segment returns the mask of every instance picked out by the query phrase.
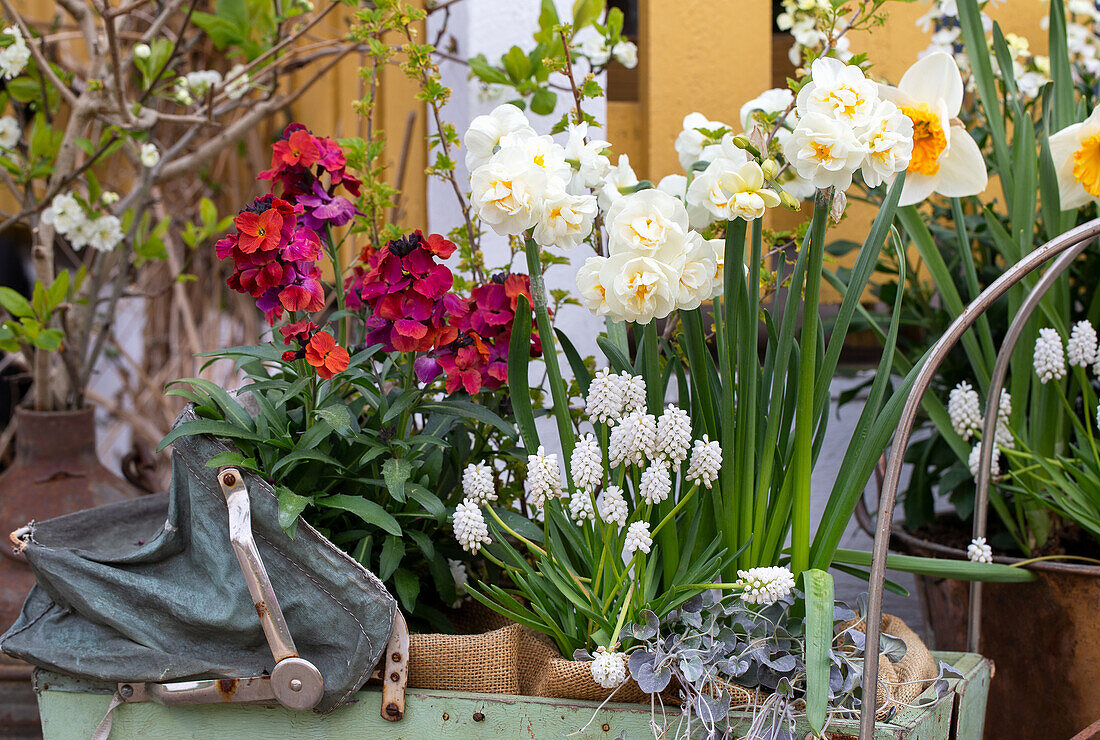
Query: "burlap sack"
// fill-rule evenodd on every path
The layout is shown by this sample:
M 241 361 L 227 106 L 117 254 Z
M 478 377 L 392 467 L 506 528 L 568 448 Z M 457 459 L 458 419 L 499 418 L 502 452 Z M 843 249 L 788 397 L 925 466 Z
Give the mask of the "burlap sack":
M 505 625 L 479 634 L 454 635 L 438 634 L 411 634 L 408 687 L 415 688 L 601 701 L 613 695 L 613 702 L 649 703 L 650 699 L 631 678 L 615 691 L 600 687 L 592 678 L 589 662 L 564 659 L 546 636 L 492 614 L 475 610 L 460 626 L 472 629 Z M 901 620 L 890 615 L 883 615 L 882 630 L 901 639 L 907 646 L 906 656 L 896 664 L 886 658 L 880 661 L 877 714 L 882 717 L 893 707 L 911 703 L 937 675 L 936 665 L 920 638 Z M 749 707 L 766 699 L 754 691 L 724 682 L 719 688 L 730 695 L 732 708 Z M 675 701 L 677 691 L 671 686 L 664 699 Z M 854 627 L 863 632 L 863 624 Z
M 876 698 L 876 716 L 883 717 L 895 707 L 899 709 L 911 704 L 938 675 L 938 667 L 924 643 L 900 618 L 887 614 L 882 615 L 881 632 L 901 639 L 906 644 L 906 653 L 900 661 L 895 662 L 880 654 L 879 669 L 879 682 Z M 857 631 L 865 632 L 866 622 L 859 620 L 843 624 L 842 628 L 854 627 Z

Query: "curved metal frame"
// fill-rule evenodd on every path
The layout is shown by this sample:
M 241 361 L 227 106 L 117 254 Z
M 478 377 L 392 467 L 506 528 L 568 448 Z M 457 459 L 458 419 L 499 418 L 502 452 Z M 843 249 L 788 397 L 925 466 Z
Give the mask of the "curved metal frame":
M 865 644 L 877 647 L 881 631 L 882 599 L 893 512 L 899 486 L 904 454 L 924 395 L 943 361 L 962 336 L 994 302 L 1031 273 L 1058 256 L 1053 266 L 1044 273 L 1015 316 L 996 362 L 987 400 L 987 408 L 983 423 L 983 439 L 992 440 L 994 436 L 998 404 L 1010 357 L 1026 322 L 1047 290 L 1094 238 L 1100 235 L 1100 217 L 1068 231 L 1031 252 L 1005 272 L 965 308 L 929 352 L 917 376 L 901 414 L 891 450 L 879 507 L 871 567 Z M 975 536 L 985 536 L 991 463 L 995 444 L 983 444 L 979 472 L 974 527 Z M 971 586 L 970 613 L 968 623 L 968 645 L 971 650 L 977 649 L 980 620 L 981 583 L 974 581 Z M 865 655 L 862 684 L 864 697 L 877 695 L 879 650 L 868 649 Z M 873 737 L 875 721 L 875 703 L 864 701 L 860 714 L 860 739 L 869 740 Z

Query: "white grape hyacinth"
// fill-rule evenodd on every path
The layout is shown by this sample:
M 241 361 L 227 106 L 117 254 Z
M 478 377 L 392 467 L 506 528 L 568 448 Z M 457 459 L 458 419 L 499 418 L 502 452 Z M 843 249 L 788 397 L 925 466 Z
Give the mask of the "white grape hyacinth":
M 644 413 L 646 405 L 646 385 L 643 377 L 632 375 L 624 371 L 620 374 L 623 399 L 623 414 Z
M 593 434 L 589 433 L 581 436 L 577 441 L 570 459 L 570 469 L 574 484 L 585 493 L 592 493 L 602 481 L 603 477 L 602 455 L 599 443 Z
M 947 409 L 954 431 L 966 441 L 981 428 L 982 417 L 979 395 L 968 382 L 962 381 L 950 392 Z
M 693 482 L 709 489 L 717 478 L 722 465 L 722 450 L 718 441 L 710 441 L 708 436 L 704 435 L 702 439 L 695 441 L 686 477 Z
M 486 463 L 471 463 L 465 468 L 462 478 L 462 486 L 464 498 L 480 505 L 497 499 L 492 470 Z
M 600 517 L 605 523 L 614 524 L 621 528 L 626 522 L 628 515 L 628 508 L 623 489 L 611 484 L 603 493 L 598 502 L 598 508 Z
M 1061 338 L 1057 331 L 1051 327 L 1040 328 L 1034 347 L 1034 369 L 1042 384 L 1063 378 L 1066 373 L 1065 356 Z
M 664 463 L 652 464 L 640 476 L 639 491 L 648 504 L 656 504 L 667 499 L 671 491 L 672 483 L 668 468 Z
M 657 454 L 666 458 L 675 465 L 682 463 L 687 457 L 691 449 L 692 437 L 692 421 L 687 412 L 673 404 L 669 404 L 658 419 L 655 448 Z
M 644 465 L 647 459 L 653 459 L 656 436 L 656 420 L 651 414 L 633 413 L 624 417 L 622 421 L 610 431 L 608 458 L 609 463 L 613 468 L 625 464 Z
M 1066 348 L 1066 353 L 1068 361 L 1071 366 L 1086 367 L 1097 362 L 1098 354 L 1098 338 L 1096 330 L 1088 320 L 1083 320 L 1076 323 L 1072 328 Z
M 547 498 L 559 498 L 562 494 L 562 481 L 556 453 L 547 454 L 544 447 L 540 445 L 534 455 L 529 455 L 525 485 L 528 494 L 538 507 L 542 507 Z
M 484 517 L 478 505 L 470 501 L 463 501 L 456 508 L 453 518 L 453 526 L 456 539 L 465 551 L 475 554 L 479 552 L 483 544 L 490 544 L 491 540 Z
M 972 540 L 967 549 L 968 558 L 971 562 L 982 563 L 993 563 L 991 546 L 986 541 L 986 537 L 979 537 Z
M 579 525 L 586 520 L 595 520 L 595 513 L 590 494 L 583 490 L 576 490 L 569 499 L 569 509 L 571 518 Z
M 621 419 L 623 414 L 623 384 L 619 375 L 612 374 L 610 368 L 604 368 L 596 373 L 589 386 L 585 410 L 588 417 L 593 423 L 598 422 L 608 424 L 613 424 Z
M 773 604 L 789 595 L 796 584 L 790 570 L 786 567 L 774 566 L 753 568 L 746 570 L 739 570 L 735 586 L 741 589 L 741 599 L 747 604 L 766 606 Z
M 977 479 L 982 453 L 982 443 L 979 441 L 972 449 L 968 459 L 968 467 L 973 477 Z M 1000 451 L 995 446 L 991 463 L 991 476 L 995 477 L 1001 474 L 1000 459 Z
M 652 545 L 652 539 L 649 528 L 648 522 L 642 521 L 637 521 L 629 525 L 625 540 L 624 551 L 627 559 L 633 558 L 635 554 L 639 551 L 646 554 L 650 553 Z
M 594 654 L 590 669 L 593 680 L 601 687 L 607 689 L 613 689 L 618 687 L 626 680 L 627 672 L 626 654 L 619 652 L 613 652 L 600 645 Z

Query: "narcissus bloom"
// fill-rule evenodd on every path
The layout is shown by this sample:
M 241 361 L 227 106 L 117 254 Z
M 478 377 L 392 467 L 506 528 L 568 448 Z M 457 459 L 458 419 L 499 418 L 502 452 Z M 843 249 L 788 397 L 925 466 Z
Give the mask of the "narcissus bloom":
M 1060 206 L 1064 210 L 1076 209 L 1092 201 L 1100 202 L 1100 107 L 1096 107 L 1086 121 L 1068 126 L 1050 137 L 1050 149 L 1053 162 L 1057 170 Z
M 695 178 L 688 187 L 687 196 L 689 202 L 699 202 L 716 219 L 727 221 L 739 218 L 749 221 L 762 217 L 766 208 L 774 208 L 780 205 L 780 198 L 774 190 L 767 187 L 761 167 L 754 161 L 742 164 L 720 157 L 713 160 L 702 174 Z
M 961 76 L 954 58 L 945 53 L 937 52 L 920 59 L 906 71 L 897 87 L 880 86 L 881 97 L 894 103 L 913 122 L 913 146 L 900 202 L 902 206 L 918 203 L 935 192 L 951 198 L 980 194 L 986 187 L 988 178 L 983 156 L 975 141 L 957 119 L 961 107 L 964 90 Z
M 305 360 L 316 369 L 318 376 L 325 379 L 330 379 L 336 374 L 346 369 L 350 358 L 346 349 L 337 345 L 335 338 L 327 332 L 316 332 L 305 347 Z

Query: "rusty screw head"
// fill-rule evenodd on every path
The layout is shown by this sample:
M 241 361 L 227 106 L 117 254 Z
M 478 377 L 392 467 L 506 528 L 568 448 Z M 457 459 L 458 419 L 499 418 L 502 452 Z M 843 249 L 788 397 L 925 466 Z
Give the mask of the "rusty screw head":
M 485 715 L 481 712 L 476 712 L 472 715 L 472 719 L 476 722 L 480 722 L 485 719 Z
M 400 719 L 401 717 L 401 710 L 396 703 L 389 703 L 386 707 L 386 712 L 388 716 Z
M 402 658 L 402 656 L 400 652 L 394 652 L 391 656 L 391 660 L 394 662 L 401 662 Z
M 442 719 L 445 721 L 449 720 L 449 714 L 445 712 L 445 713 L 442 714 Z
M 119 694 L 125 698 L 129 698 L 133 696 L 134 691 L 132 686 L 128 684 L 123 684 L 119 689 Z
M 400 680 L 400 676 L 398 672 L 395 671 L 390 674 L 390 678 L 392 682 L 397 682 Z
M 604 723 L 601 728 L 603 732 L 609 732 L 611 728 L 609 724 L 608 723 Z
M 225 486 L 234 486 L 236 483 L 236 476 L 231 472 L 225 472 L 222 476 L 222 481 Z

